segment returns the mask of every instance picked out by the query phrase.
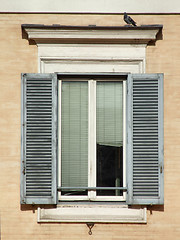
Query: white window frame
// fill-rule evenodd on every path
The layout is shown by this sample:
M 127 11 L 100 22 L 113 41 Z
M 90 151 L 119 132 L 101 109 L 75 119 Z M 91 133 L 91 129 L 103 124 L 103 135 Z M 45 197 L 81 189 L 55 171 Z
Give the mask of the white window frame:
M 91 80 L 82 79 L 88 81 L 88 187 L 96 187 L 96 172 L 97 168 L 96 163 L 97 158 L 96 153 L 96 84 L 98 80 L 93 79 L 93 75 Z M 122 196 L 96 196 L 96 190 L 88 190 L 88 195 L 84 196 L 62 196 L 60 191 L 58 194 L 58 201 L 76 201 L 80 200 L 93 201 L 126 201 L 126 193 L 124 190 Z M 118 80 L 123 82 L 123 138 L 123 187 L 126 188 L 126 80 Z M 59 80 L 59 89 L 58 87 L 59 95 L 58 94 L 59 102 L 59 131 L 58 135 L 59 143 L 59 170 L 58 185 L 61 186 L 61 97 L 62 81 L 66 81 L 62 79 L 63 80 Z M 81 80 L 77 78 L 77 81 L 81 81 Z M 110 80 L 104 80 L 108 82 L 112 80 Z

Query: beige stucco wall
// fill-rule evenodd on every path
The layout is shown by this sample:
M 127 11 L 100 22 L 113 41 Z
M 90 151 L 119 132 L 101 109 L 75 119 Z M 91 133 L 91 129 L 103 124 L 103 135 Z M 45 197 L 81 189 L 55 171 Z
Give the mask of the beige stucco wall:
M 165 74 L 164 87 L 164 102 L 165 170 L 165 202 L 164 207 L 149 207 L 147 213 L 148 217 L 147 224 L 96 224 L 93 229 L 93 235 L 89 236 L 86 224 L 38 224 L 36 207 L 25 207 L 21 208 L 20 203 L 20 94 L 20 76 L 21 72 L 37 72 L 37 47 L 29 44 L 27 40 L 22 39 L 21 24 L 27 23 L 40 24 L 84 25 L 94 24 L 115 26 L 124 25 L 121 15 L 69 15 L 51 14 L 47 15 L 43 14 L 0 14 L 0 127 L 0 205 L 1 227 L 1 239 L 4 240 L 16 239 L 21 240 L 31 239 L 35 240 L 64 239 L 92 239 L 115 240 L 120 239 L 133 240 L 176 239 L 180 239 L 180 207 L 179 203 L 180 195 L 180 161 L 179 163 L 180 151 L 179 143 L 180 135 L 180 82 L 179 78 L 180 74 L 180 46 L 179 42 L 180 34 L 180 15 L 139 15 L 134 17 L 138 24 L 163 24 L 163 40 L 157 41 L 155 46 L 148 46 L 147 51 L 147 62 L 146 71 L 149 73 L 161 72 Z

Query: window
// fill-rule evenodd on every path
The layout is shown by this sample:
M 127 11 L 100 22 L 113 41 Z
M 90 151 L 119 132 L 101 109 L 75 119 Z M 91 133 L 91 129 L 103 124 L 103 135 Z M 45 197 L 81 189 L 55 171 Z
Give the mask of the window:
M 123 84 L 125 86 L 125 81 L 120 77 L 116 79 L 99 78 L 95 77 L 91 79 L 82 78 L 66 79 L 59 82 L 59 96 L 59 109 L 61 117 L 61 123 L 59 139 L 61 139 L 60 150 L 60 182 L 61 190 L 60 199 L 67 200 L 108 200 L 116 200 L 124 199 L 124 195 L 122 189 L 125 185 L 125 178 L 123 181 L 123 142 L 126 142 L 123 139 L 123 113 L 125 110 L 125 97 L 123 101 Z M 93 191 L 88 190 L 94 187 Z
M 163 204 L 163 83 L 162 74 L 122 74 L 118 73 L 104 74 L 63 74 L 22 74 L 22 160 L 21 183 L 21 203 L 30 204 L 56 204 L 58 200 L 57 195 L 59 189 L 61 193 L 60 200 L 95 200 L 116 201 L 123 200 L 128 204 Z M 61 169 L 60 186 L 57 180 L 59 167 Z M 114 189 L 100 189 L 95 187 L 105 187 Z M 123 193 L 127 190 L 126 199 Z M 58 160 L 58 155 L 60 159 L 61 165 Z
M 152 25 L 133 27 L 121 26 L 117 27 L 109 26 L 74 26 L 23 24 L 22 29 L 29 39 L 37 44 L 38 58 L 38 74 L 24 74 L 22 78 L 22 123 L 21 204 L 57 204 L 54 208 L 40 207 L 38 213 L 38 222 L 45 222 L 135 222 L 142 223 L 146 222 L 146 204 L 163 204 L 163 85 L 162 74 L 144 74 L 146 70 L 146 49 L 148 44 L 157 42 L 157 36 L 161 35 L 163 25 Z M 122 88 L 121 94 L 110 94 L 114 90 Z M 118 105 L 119 109 L 113 113 L 113 107 Z M 127 205 L 140 204 L 139 208 Z M 114 83 L 119 86 L 109 86 Z M 105 102 L 108 109 L 104 107 Z

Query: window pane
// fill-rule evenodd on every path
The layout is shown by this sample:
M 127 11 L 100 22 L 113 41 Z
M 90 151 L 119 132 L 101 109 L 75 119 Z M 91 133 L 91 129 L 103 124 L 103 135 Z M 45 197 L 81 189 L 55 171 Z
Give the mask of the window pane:
M 96 114 L 97 134 L 96 139 L 97 137 L 97 186 L 102 187 L 123 187 L 123 82 L 97 82 L 97 110 Z M 122 192 L 118 190 L 106 190 L 97 191 L 97 195 L 103 195 L 118 196 L 122 194 Z
M 62 94 L 61 99 L 62 103 L 61 110 L 61 137 L 62 135 L 61 144 L 62 148 L 61 159 L 61 164 L 62 170 L 61 174 L 62 178 L 61 179 L 63 187 L 81 187 L 88 186 L 88 82 L 67 82 L 63 81 L 62 84 Z M 81 195 L 86 193 L 88 191 L 77 191 L 65 191 L 61 194 L 72 195 Z

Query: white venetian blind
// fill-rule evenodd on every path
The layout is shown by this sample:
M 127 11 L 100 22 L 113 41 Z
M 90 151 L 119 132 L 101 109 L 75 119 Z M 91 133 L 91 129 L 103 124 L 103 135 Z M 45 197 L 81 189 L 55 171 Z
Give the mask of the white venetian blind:
M 96 112 L 97 116 L 96 119 L 97 123 L 97 144 L 109 146 L 116 146 L 118 147 L 123 145 L 123 83 L 121 82 L 97 82 L 97 88 L 96 92 L 97 98 L 97 108 Z
M 62 187 L 69 187 L 88 186 L 88 82 L 68 82 L 63 81 L 62 84 L 62 95 L 61 102 L 62 100 L 61 112 L 61 124 L 62 148 L 62 154 L 61 152 L 62 161 L 61 165 L 62 169 Z

